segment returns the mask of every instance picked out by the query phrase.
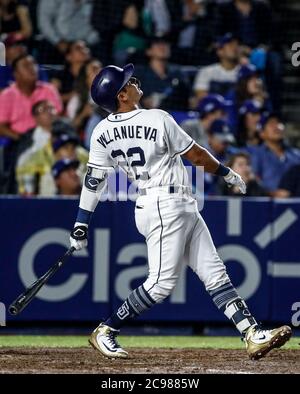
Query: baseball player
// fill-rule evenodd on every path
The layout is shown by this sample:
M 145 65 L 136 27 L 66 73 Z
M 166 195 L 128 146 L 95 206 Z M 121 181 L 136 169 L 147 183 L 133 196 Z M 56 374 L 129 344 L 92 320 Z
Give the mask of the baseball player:
M 105 187 L 109 169 L 119 167 L 136 181 L 139 192 L 135 209 L 135 218 L 137 229 L 146 239 L 148 254 L 149 274 L 144 283 L 134 290 L 117 310 L 94 330 L 89 339 L 90 344 L 103 355 L 112 358 L 125 358 L 129 355 L 118 343 L 116 338 L 122 326 L 170 295 L 175 286 L 183 264 L 188 264 L 204 284 L 214 303 L 233 323 L 244 338 L 248 355 L 252 359 L 258 359 L 266 355 L 271 349 L 282 346 L 291 337 L 291 327 L 285 326 L 271 330 L 262 330 L 250 312 L 244 300 L 240 297 L 230 281 L 224 265 L 217 252 L 208 229 L 198 210 L 196 201 L 191 195 L 187 173 L 182 161 L 181 155 L 195 166 L 202 166 L 206 172 L 220 176 L 229 184 L 238 187 L 241 193 L 245 193 L 246 189 L 245 183 L 237 173 L 219 163 L 207 150 L 200 146 L 184 132 L 167 112 L 157 109 L 144 110 L 138 106 L 143 93 L 139 81 L 133 77 L 134 67 L 131 63 L 122 68 L 111 66 L 104 67 L 95 79 L 91 91 L 93 100 L 111 114 L 95 127 L 91 139 L 89 159 L 76 222 L 70 237 L 71 246 L 79 250 L 87 246 L 88 227 L 91 216 L 97 205 L 100 193 Z

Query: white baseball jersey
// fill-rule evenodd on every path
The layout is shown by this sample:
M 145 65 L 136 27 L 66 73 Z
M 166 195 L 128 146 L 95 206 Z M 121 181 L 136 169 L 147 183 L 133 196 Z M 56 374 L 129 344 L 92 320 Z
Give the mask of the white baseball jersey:
M 143 286 L 155 302 L 161 302 L 174 288 L 184 264 L 189 265 L 197 274 L 209 291 L 229 281 L 224 264 L 218 255 L 206 225 L 199 213 L 196 201 L 183 187 L 177 194 L 168 193 L 165 188 L 160 188 L 155 186 L 189 186 L 188 175 L 180 156 L 189 150 L 195 144 L 194 140 L 183 131 L 169 114 L 161 110 L 155 109 L 147 110 L 139 109 L 125 113 L 112 114 L 98 124 L 92 134 L 89 161 L 88 165 L 100 170 L 120 166 L 136 181 L 139 188 L 147 188 L 154 187 L 153 193 L 141 195 L 137 198 L 135 209 L 135 219 L 138 230 L 146 239 L 148 251 L 149 274 Z M 89 210 L 82 201 L 81 208 Z
M 180 128 L 174 120 L 167 112 L 156 109 L 146 110 L 142 108 L 125 113 L 111 114 L 97 125 L 92 135 L 88 166 L 102 169 L 119 166 L 128 174 L 129 178 L 136 181 L 139 188 L 170 185 L 185 186 L 189 185 L 187 172 L 179 155 L 186 153 L 195 142 L 184 130 Z

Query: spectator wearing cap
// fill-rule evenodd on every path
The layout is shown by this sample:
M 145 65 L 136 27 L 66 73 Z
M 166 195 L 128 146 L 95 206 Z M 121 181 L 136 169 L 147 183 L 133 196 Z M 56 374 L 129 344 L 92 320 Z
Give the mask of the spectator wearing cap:
M 0 95 L 0 136 L 4 136 L 14 140 L 20 139 L 20 135 L 25 133 L 30 129 L 35 127 L 35 120 L 32 114 L 32 108 L 35 103 L 42 100 L 48 100 L 53 104 L 58 114 L 62 111 L 62 104 L 58 93 L 55 87 L 49 83 L 38 81 L 37 65 L 32 56 L 24 54 L 14 60 L 12 66 L 16 82 L 9 87 L 3 90 Z
M 205 146 L 209 152 L 211 152 L 220 162 L 224 164 L 228 161 L 230 156 L 238 151 L 233 145 L 235 141 L 234 137 L 230 130 L 228 123 L 222 119 L 216 119 L 210 126 L 208 132 L 208 144 Z M 218 190 L 218 178 L 210 174 L 204 173 L 205 193 L 210 195 L 217 194 Z
M 239 68 L 239 43 L 230 32 L 219 38 L 216 44 L 216 52 L 220 62 L 201 68 L 198 72 L 195 78 L 194 85 L 194 91 L 197 99 L 199 100 L 209 93 L 215 93 L 223 95 L 226 95 L 229 90 L 233 88 L 237 80 L 237 75 Z
M 40 31 L 44 37 L 42 49 L 43 63 L 49 63 L 53 64 L 54 61 L 61 63 L 64 55 L 70 43 L 80 40 L 84 40 L 89 46 L 96 46 L 99 41 L 99 34 L 93 27 L 91 23 L 92 11 L 92 2 L 88 0 L 40 0 L 38 5 L 37 18 Z
M 137 79 L 138 78 L 142 81 L 143 91 L 142 105 L 148 109 L 155 108 L 159 108 L 167 110 L 186 110 L 188 106 L 189 94 L 189 84 L 179 68 L 169 63 L 169 59 L 171 54 L 170 44 L 164 38 L 153 38 L 149 43 L 149 45 L 146 51 L 146 55 L 148 58 L 148 64 L 145 66 L 137 66 L 135 70 Z
M 275 193 L 275 197 L 280 198 L 300 197 L 300 164 L 293 166 L 284 173 L 280 181 L 278 188 Z
M 238 119 L 239 109 L 243 104 L 247 100 L 255 100 L 260 103 L 261 106 L 264 110 L 271 111 L 272 109 L 271 103 L 269 99 L 262 80 L 259 76 L 257 70 L 255 66 L 251 64 L 247 64 L 241 66 L 238 72 L 238 78 L 236 86 L 227 94 L 226 98 L 230 100 L 233 104 L 229 112 L 229 122 L 232 129 L 234 133 L 237 133 Z
M 200 145 L 207 145 L 208 141 L 208 131 L 211 125 L 215 120 L 225 118 L 227 108 L 229 104 L 222 96 L 215 94 L 209 94 L 202 99 L 196 109 L 199 114 L 199 119 L 188 119 L 181 123 L 181 127 Z
M 266 192 L 256 179 L 251 166 L 251 162 L 249 154 L 243 152 L 239 152 L 232 155 L 228 161 L 226 165 L 241 176 L 246 184 L 247 188 L 246 192 L 243 196 L 255 197 L 258 196 L 266 196 Z M 231 196 L 236 196 L 240 197 L 241 195 L 239 191 L 236 187 L 228 188 L 223 179 L 219 180 L 220 184 L 220 191 L 222 195 Z
M 266 85 L 271 97 L 274 110 L 278 111 L 280 107 L 281 73 L 282 75 L 281 56 L 277 48 L 281 45 L 280 28 L 276 22 L 270 6 L 265 1 L 255 0 L 233 0 L 220 5 L 217 14 L 216 26 L 217 34 L 224 34 L 229 31 L 233 33 L 243 44 L 243 51 L 250 56 L 252 62 L 257 65 L 260 71 L 264 71 L 266 78 Z
M 258 124 L 260 120 L 262 109 L 260 102 L 253 100 L 246 100 L 239 109 L 238 124 L 236 137 L 237 141 L 237 145 L 240 147 L 248 147 L 248 148 L 259 145 L 261 141 L 258 131 Z
M 72 196 L 76 196 L 80 194 L 82 184 L 80 178 L 78 174 L 79 161 L 72 159 L 63 159 L 58 161 L 53 165 L 52 170 L 52 175 L 54 179 L 57 190 L 57 194 L 59 195 Z
M 233 147 L 235 140 L 234 136 L 231 132 L 228 123 L 223 119 L 216 119 L 210 126 L 208 132 L 208 149 L 221 163 L 225 163 L 228 159 L 230 154 L 237 152 L 237 149 Z
M 214 59 L 212 50 L 214 39 L 212 19 L 212 10 L 210 6 L 206 1 L 200 0 L 184 0 L 181 13 L 181 19 L 171 34 L 175 43 L 172 49 L 172 56 L 171 60 L 176 64 L 202 66 L 207 65 L 212 63 Z
M 12 64 L 15 59 L 22 55 L 24 55 L 27 53 L 27 49 L 23 40 L 19 40 L 14 36 L 8 36 L 3 42 L 5 46 L 6 54 L 6 65 L 0 67 L 0 91 L 5 88 L 9 86 L 11 83 L 15 81 L 12 68 Z M 48 81 L 48 75 L 45 69 L 39 66 L 38 65 L 39 80 L 46 82 Z
M 74 129 L 69 129 L 69 134 L 60 134 L 57 136 L 53 135 L 51 140 L 44 147 L 37 151 L 26 160 L 21 166 L 17 168 L 18 179 L 20 180 L 19 187 L 19 194 L 36 194 L 46 196 L 50 196 L 55 194 L 56 190 L 51 173 L 51 168 L 56 161 L 66 159 L 79 160 L 80 164 L 78 169 L 81 179 L 83 179 L 86 169 L 86 164 L 88 160 L 88 152 L 79 145 L 78 137 L 77 139 Z
M 285 172 L 292 166 L 300 163 L 300 150 L 288 146 L 284 141 L 284 126 L 277 115 L 273 113 L 264 113 L 261 117 L 259 124 L 259 130 L 260 136 L 263 142 L 262 144 L 252 149 L 251 153 L 252 159 L 252 165 L 256 175 L 261 181 L 262 186 L 266 189 L 271 196 L 274 196 L 276 191 L 278 188 L 280 180 Z

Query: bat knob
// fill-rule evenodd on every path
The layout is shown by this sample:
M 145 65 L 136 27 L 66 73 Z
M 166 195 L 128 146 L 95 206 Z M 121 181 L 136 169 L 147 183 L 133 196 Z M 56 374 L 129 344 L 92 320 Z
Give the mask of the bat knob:
M 18 313 L 18 308 L 16 306 L 12 305 L 11 305 L 8 310 L 11 315 L 17 315 Z

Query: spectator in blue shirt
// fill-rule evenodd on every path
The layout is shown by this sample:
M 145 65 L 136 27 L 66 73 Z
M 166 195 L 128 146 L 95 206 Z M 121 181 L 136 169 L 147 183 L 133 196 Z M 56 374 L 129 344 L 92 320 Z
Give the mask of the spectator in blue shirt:
M 146 55 L 149 60 L 148 64 L 144 66 L 140 66 L 136 67 L 136 76 L 142 81 L 143 91 L 142 105 L 148 109 L 155 108 L 159 108 L 167 110 L 187 110 L 190 93 L 189 83 L 178 67 L 169 63 L 171 51 L 169 42 L 162 38 L 153 38 L 150 42 L 146 51 Z
M 284 126 L 277 115 L 273 113 L 264 113 L 262 116 L 259 124 L 260 136 L 263 141 L 261 145 L 252 149 L 252 164 L 255 174 L 261 181 L 263 187 L 268 191 L 271 196 L 274 196 L 276 191 L 278 188 L 280 180 L 285 172 L 292 166 L 300 163 L 300 150 L 298 149 L 287 146 L 284 141 Z

